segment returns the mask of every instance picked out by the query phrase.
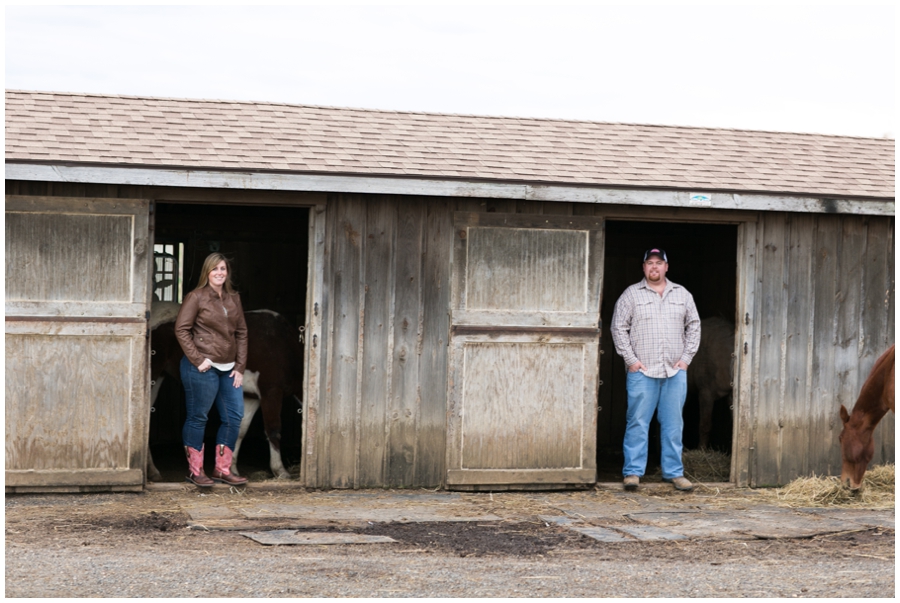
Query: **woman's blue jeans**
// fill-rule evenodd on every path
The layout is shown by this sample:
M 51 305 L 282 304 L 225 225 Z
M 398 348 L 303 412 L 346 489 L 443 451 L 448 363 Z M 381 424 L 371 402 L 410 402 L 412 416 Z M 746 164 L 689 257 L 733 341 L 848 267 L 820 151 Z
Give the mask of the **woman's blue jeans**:
M 186 396 L 186 407 L 187 415 L 183 430 L 183 444 L 197 450 L 202 449 L 208 414 L 214 403 L 221 419 L 216 439 L 216 445 L 223 444 L 234 451 L 244 410 L 242 387 L 235 388 L 233 378 L 229 376 L 232 371 L 220 371 L 214 368 L 202 373 L 184 356 L 181 361 L 180 372 Z
M 623 475 L 643 476 L 646 470 L 648 451 L 649 427 L 655 410 L 660 426 L 661 460 L 662 475 L 665 480 L 683 476 L 682 452 L 683 418 L 682 414 L 687 392 L 687 372 L 681 369 L 676 375 L 668 378 L 651 378 L 638 371 L 627 373 L 627 395 L 626 430 L 624 438 L 624 462 Z

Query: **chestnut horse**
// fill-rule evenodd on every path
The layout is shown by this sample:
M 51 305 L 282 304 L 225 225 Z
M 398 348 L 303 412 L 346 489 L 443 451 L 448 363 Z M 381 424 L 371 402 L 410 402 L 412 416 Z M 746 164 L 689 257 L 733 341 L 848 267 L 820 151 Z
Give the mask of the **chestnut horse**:
M 864 385 L 851 413 L 841 404 L 840 411 L 843 427 L 840 437 L 842 460 L 841 482 L 854 490 L 859 489 L 868 465 L 874 455 L 873 431 L 888 410 L 894 411 L 894 346 L 892 345 L 876 362 Z

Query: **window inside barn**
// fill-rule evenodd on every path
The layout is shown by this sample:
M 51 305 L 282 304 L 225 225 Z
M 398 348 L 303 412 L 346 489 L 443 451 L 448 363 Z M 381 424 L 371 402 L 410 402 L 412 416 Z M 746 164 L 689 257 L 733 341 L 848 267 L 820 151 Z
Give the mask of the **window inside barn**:
M 174 243 L 159 243 L 154 245 L 154 272 L 153 276 L 154 282 L 153 301 L 173 301 L 181 303 L 183 298 L 183 275 L 182 268 L 184 252 L 184 243 L 176 242 Z

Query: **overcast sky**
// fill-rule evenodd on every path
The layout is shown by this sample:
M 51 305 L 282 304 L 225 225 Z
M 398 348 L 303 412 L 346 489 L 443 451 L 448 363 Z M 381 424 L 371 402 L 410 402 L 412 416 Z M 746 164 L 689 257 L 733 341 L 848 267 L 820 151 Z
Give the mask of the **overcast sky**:
M 895 10 L 885 4 L 867 7 L 789 6 L 780 8 L 611 6 L 577 7 L 304 7 L 54 6 L 5 8 L 5 88 L 15 89 L 280 102 L 362 108 L 810 132 L 878 137 L 895 134 Z

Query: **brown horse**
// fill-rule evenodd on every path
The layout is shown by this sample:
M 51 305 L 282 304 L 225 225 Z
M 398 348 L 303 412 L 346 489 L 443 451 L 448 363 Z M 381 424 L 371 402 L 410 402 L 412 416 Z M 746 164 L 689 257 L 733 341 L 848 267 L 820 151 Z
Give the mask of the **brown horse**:
M 888 410 L 894 411 L 894 346 L 892 345 L 876 362 L 864 385 L 851 413 L 841 404 L 840 411 L 843 427 L 840 437 L 842 456 L 842 465 L 841 482 L 854 490 L 859 489 L 868 465 L 874 455 L 873 431 Z

